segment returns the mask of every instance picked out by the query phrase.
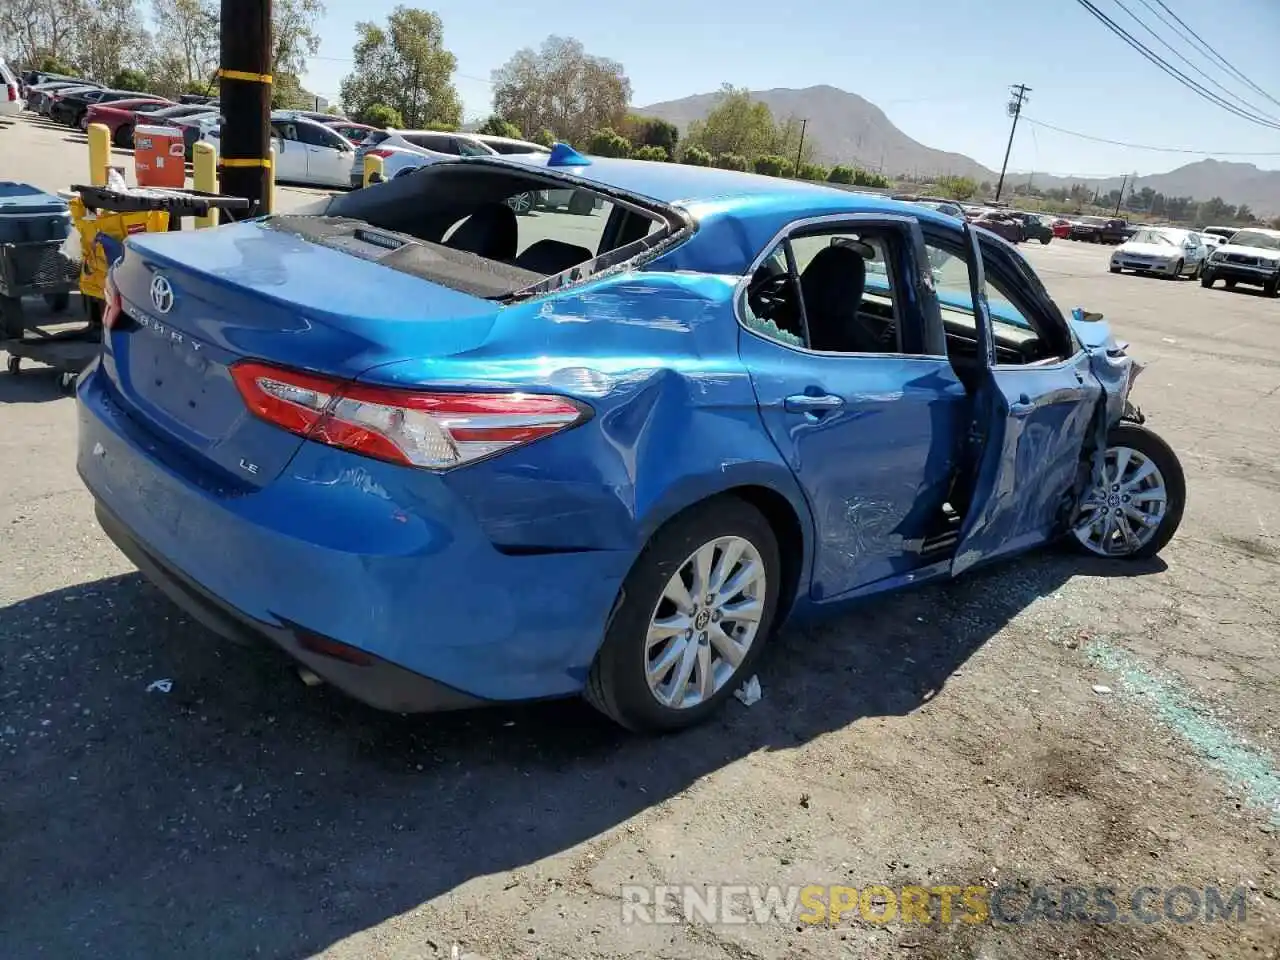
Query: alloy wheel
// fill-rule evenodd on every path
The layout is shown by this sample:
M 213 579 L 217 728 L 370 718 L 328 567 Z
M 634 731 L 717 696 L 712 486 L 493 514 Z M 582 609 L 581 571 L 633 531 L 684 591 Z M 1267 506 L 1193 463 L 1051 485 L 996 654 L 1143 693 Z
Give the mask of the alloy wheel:
M 1075 537 L 1090 552 L 1107 557 L 1122 557 L 1139 551 L 1155 537 L 1168 508 L 1168 492 L 1165 479 L 1153 460 L 1141 452 L 1128 446 L 1115 446 L 1107 449 L 1101 479 L 1086 496 L 1073 530 Z
M 507 203 L 514 212 L 518 214 L 526 214 L 532 209 L 534 200 L 532 192 L 524 192 L 508 198 Z
M 652 613 L 645 642 L 645 672 L 651 694 L 661 705 L 673 709 L 689 709 L 707 701 L 729 682 L 756 641 L 768 591 L 766 568 L 759 551 L 749 540 L 734 535 L 711 540 L 693 552 L 671 575 Z

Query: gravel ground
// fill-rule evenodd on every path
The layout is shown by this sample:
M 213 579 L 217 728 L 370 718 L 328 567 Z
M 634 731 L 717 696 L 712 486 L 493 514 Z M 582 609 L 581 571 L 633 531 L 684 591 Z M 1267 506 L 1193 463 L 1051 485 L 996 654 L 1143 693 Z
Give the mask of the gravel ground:
M 1027 250 L 1059 302 L 1104 311 L 1148 367 L 1135 392 L 1152 423 L 1182 455 L 1191 496 L 1181 532 L 1157 562 L 1139 566 L 1088 561 L 1048 550 L 952 583 L 870 602 L 829 623 L 785 631 L 760 669 L 764 698 L 750 709 L 734 703 L 710 726 L 662 741 L 629 738 L 576 702 L 415 719 L 375 714 L 324 688 L 306 688 L 278 657 L 227 647 L 181 616 L 100 535 L 74 468 L 74 406 L 44 374 L 0 379 L 0 956 L 446 958 L 472 951 L 485 957 L 850 958 L 1276 958 L 1280 781 L 1274 761 L 1280 548 L 1280 301 L 1181 282 L 1108 275 L 1100 247 L 1060 242 Z M 856 912 L 833 924 L 623 924 L 622 884 L 1002 885 L 1246 888 L 1244 923 L 873 923 Z M 80 176 L 84 151 L 34 123 L 0 128 L 6 176 L 56 188 Z

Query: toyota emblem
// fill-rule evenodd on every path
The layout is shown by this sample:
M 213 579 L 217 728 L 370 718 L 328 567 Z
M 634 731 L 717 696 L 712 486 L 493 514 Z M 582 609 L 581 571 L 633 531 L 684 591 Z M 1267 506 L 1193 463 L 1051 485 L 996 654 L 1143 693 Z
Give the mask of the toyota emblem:
M 173 306 L 174 296 L 172 288 L 167 279 L 157 274 L 151 282 L 150 293 L 151 299 L 157 311 L 162 314 L 168 313 Z

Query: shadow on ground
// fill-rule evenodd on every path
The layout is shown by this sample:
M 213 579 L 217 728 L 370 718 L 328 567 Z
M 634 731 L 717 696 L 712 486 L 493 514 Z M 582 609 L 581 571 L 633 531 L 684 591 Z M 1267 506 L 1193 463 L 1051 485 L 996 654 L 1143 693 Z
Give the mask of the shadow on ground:
M 0 820 L 0 954 L 7 956 L 301 956 L 384 921 L 476 877 L 518 868 L 572 847 L 683 791 L 698 779 L 756 751 L 791 748 L 867 717 L 907 714 L 943 691 L 948 678 L 1017 613 L 1077 575 L 1138 575 L 1163 568 L 1097 563 L 1049 552 L 947 584 L 864 604 L 829 622 L 787 629 L 761 664 L 764 699 L 748 710 L 732 700 L 721 716 L 698 730 L 663 739 L 631 738 L 577 701 L 420 718 L 374 713 L 325 688 L 304 688 L 288 663 L 273 653 L 229 647 L 186 619 L 138 575 L 121 576 L 50 593 L 0 610 L 0 789 L 7 810 Z M 171 693 L 147 688 L 161 678 L 172 681 Z

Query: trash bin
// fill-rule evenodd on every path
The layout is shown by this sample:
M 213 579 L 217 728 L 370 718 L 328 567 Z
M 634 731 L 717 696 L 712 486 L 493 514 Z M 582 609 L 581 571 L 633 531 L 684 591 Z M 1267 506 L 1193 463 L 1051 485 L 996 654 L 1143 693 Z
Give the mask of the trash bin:
M 138 187 L 183 188 L 186 182 L 185 158 L 186 150 L 181 128 L 146 125 L 139 125 L 134 130 L 135 174 Z
M 71 218 L 67 202 L 28 184 L 0 180 L 0 340 L 22 337 L 25 325 L 21 297 L 41 294 L 54 310 L 66 310 L 70 294 L 77 286 L 77 267 L 60 253 L 60 248 L 70 228 Z

